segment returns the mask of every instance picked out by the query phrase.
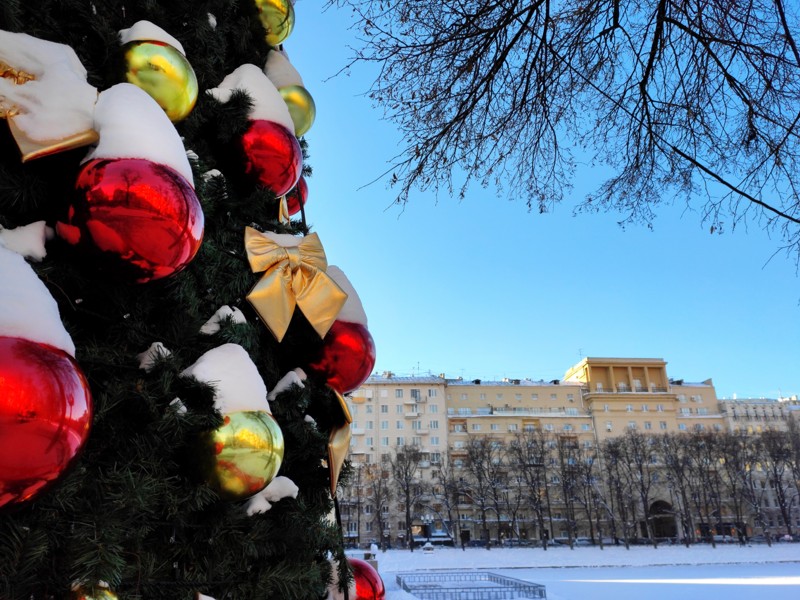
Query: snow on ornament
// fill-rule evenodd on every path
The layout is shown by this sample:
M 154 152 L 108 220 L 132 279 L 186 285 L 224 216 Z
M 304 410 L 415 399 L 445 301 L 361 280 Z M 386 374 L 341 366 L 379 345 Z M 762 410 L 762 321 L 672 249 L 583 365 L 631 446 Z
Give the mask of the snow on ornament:
M 274 50 L 269 53 L 265 66 L 264 72 L 278 90 L 287 106 L 294 125 L 294 133 L 299 138 L 309 131 L 316 117 L 316 108 L 313 98 L 304 86 L 302 79 L 297 71 L 291 64 L 285 52 Z
M 259 68 L 251 64 L 244 64 L 223 79 L 218 87 L 207 91 L 222 104 L 228 102 L 234 90 L 245 91 L 253 102 L 250 114 L 250 125 L 238 141 L 244 173 L 253 181 L 272 191 L 277 196 L 282 196 L 295 186 L 302 173 L 302 149 L 294 134 L 294 123 L 285 102 L 275 86 Z
M 197 468 L 204 480 L 223 498 L 229 500 L 244 500 L 263 490 L 277 474 L 282 463 L 284 452 L 283 434 L 270 412 L 266 387 L 250 357 L 242 347 L 235 344 L 225 344 L 207 352 L 181 374 L 212 385 L 215 391 L 215 408 L 224 416 L 222 425 L 202 436 L 198 443 Z
M 92 416 L 91 396 L 87 380 L 74 358 L 74 344 L 61 323 L 57 305 L 45 287 L 22 257 L 0 244 L 0 306 L 0 507 L 19 504 L 32 498 L 54 483 L 75 460 L 88 437 Z
M 194 107 L 198 96 L 198 82 L 194 71 L 186 56 L 183 48 L 179 41 L 159 27 L 148 21 L 138 21 L 131 28 L 119 31 L 126 68 L 125 75 L 126 81 L 142 89 L 158 103 L 172 122 L 177 122 L 188 116 Z
M 376 356 L 374 341 L 367 327 L 367 317 L 359 297 L 349 280 L 338 267 L 328 266 L 327 273 L 347 295 L 347 300 L 330 329 L 324 337 L 320 350 L 308 358 L 307 370 L 323 378 L 331 388 L 342 394 L 348 393 L 358 388 L 369 376 L 375 364 Z
M 193 186 L 192 172 L 179 136 L 163 111 L 145 92 L 130 84 L 118 84 L 101 93 L 95 109 L 95 125 L 100 135 L 99 143 L 87 156 L 76 180 L 74 197 L 65 218 L 56 225 L 57 234 L 90 260 L 98 269 L 124 281 L 144 283 L 174 275 L 187 266 L 199 249 L 203 236 L 204 216 Z
M 43 40 L 23 33 L 16 33 L 0 30 L 0 65 L 4 66 L 0 74 L 0 118 L 7 118 L 11 132 L 25 161 L 68 149 L 87 145 L 96 141 L 98 136 L 93 127 L 93 109 L 98 96 L 97 89 L 87 83 L 87 72 L 73 49 L 66 45 Z

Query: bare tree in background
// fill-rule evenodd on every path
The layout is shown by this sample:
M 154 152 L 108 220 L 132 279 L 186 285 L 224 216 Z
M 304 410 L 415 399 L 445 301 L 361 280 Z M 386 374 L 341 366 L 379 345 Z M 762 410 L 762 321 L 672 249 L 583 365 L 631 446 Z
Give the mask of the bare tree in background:
M 574 175 L 598 177 L 597 188 L 577 208 L 581 211 L 617 211 L 622 223 L 652 223 L 660 204 L 679 198 L 699 213 L 712 232 L 750 223 L 767 230 L 796 261 L 800 259 L 800 204 L 796 182 L 800 180 L 800 53 L 797 46 L 800 5 L 782 0 L 542 0 L 491 2 L 472 0 L 401 0 L 389 3 L 376 0 L 328 0 L 328 4 L 352 8 L 358 38 L 352 63 L 374 63 L 379 68 L 368 95 L 398 127 L 402 137 L 401 149 L 386 174 L 397 188 L 397 202 L 405 204 L 412 189 L 443 191 L 463 197 L 471 183 L 497 186 L 498 193 L 525 200 L 529 208 L 544 212 L 569 195 Z M 583 167 L 606 167 L 586 173 Z
M 427 486 L 421 479 L 421 472 L 420 463 L 422 459 L 422 454 L 418 446 L 398 446 L 393 456 L 390 460 L 393 482 L 398 498 L 404 506 L 405 518 L 405 535 L 410 551 L 414 551 L 414 541 L 412 529 L 412 524 L 414 515 L 413 508 L 427 491 Z

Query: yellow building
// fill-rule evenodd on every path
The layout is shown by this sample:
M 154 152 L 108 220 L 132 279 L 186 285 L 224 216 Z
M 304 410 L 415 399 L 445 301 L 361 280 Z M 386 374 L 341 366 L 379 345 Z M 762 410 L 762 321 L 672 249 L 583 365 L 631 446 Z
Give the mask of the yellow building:
M 647 433 L 685 431 L 722 430 L 726 421 L 719 412 L 716 394 L 711 379 L 698 383 L 687 383 L 682 380 L 671 380 L 667 374 L 665 360 L 659 359 L 610 358 L 585 358 L 565 373 L 564 382 L 583 386 L 585 403 L 595 422 L 598 440 L 614 437 L 628 429 L 640 430 Z
M 439 376 L 399 377 L 390 372 L 372 376 L 347 399 L 353 416 L 350 460 L 357 472 L 348 487 L 338 490 L 344 528 L 352 543 L 363 544 L 373 542 L 407 546 L 409 534 L 418 543 L 429 540 L 441 542 L 464 540 L 478 542 L 592 536 L 610 533 L 597 508 L 564 484 L 567 477 L 595 477 L 585 466 L 601 460 L 598 450 L 605 443 L 632 430 L 644 434 L 691 432 L 758 431 L 758 427 L 783 428 L 791 415 L 800 412 L 798 402 L 718 401 L 711 378 L 696 384 L 669 377 L 663 358 L 587 358 L 568 369 L 562 380 L 505 379 L 501 381 L 469 380 Z M 493 508 L 477 496 L 475 486 L 465 485 L 452 503 L 442 486 L 447 469 L 457 485 L 467 477 L 468 453 L 481 440 L 504 450 L 516 444 L 528 443 L 537 436 L 546 447 L 546 458 L 538 464 L 543 480 L 537 493 L 549 495 L 547 520 L 528 505 L 537 503 L 530 496 L 531 481 L 519 459 L 506 454 L 491 493 L 495 495 Z M 682 535 L 675 517 L 675 499 L 657 462 L 647 467 L 654 474 L 651 495 L 634 511 L 632 531 L 623 532 L 626 537 L 676 537 Z M 390 485 L 391 461 L 398 447 L 411 446 L 421 453 L 416 483 L 421 491 L 408 512 L 399 494 L 390 495 L 376 483 Z M 709 536 L 714 528 L 702 522 L 690 530 Z M 731 524 L 735 519 L 722 509 L 715 521 Z M 501 487 L 506 508 L 498 508 L 497 488 Z

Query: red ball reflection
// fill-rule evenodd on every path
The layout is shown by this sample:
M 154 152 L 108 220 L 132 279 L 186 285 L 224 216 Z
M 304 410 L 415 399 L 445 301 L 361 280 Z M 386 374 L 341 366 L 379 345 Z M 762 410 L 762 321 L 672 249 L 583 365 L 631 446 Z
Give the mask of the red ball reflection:
M 245 172 L 263 186 L 269 189 L 278 197 L 286 194 L 297 184 L 302 172 L 302 150 L 298 141 L 294 134 L 278 123 L 264 120 L 254 120 L 242 137 L 240 141 L 244 156 Z
M 24 502 L 38 493 L 61 475 L 78 453 L 88 436 L 92 415 L 91 397 L 87 380 L 73 358 L 64 351 L 49 345 L 19 338 L 0 336 L 0 507 Z
M 203 237 L 204 217 L 194 189 L 182 175 L 170 167 L 147 160 L 126 158 L 109 160 L 97 159 L 85 164 L 78 175 L 75 200 L 70 207 L 67 220 L 56 225 L 60 237 L 83 250 L 100 268 L 111 272 L 119 279 L 140 283 L 167 277 L 181 270 L 192 260 L 199 249 Z
M 356 591 L 355 596 L 352 600 L 384 600 L 385 596 L 385 586 L 377 570 L 364 560 L 353 558 L 347 558 L 352 569 Z
M 300 211 L 302 206 L 306 204 L 308 193 L 308 187 L 304 177 L 302 175 L 298 181 L 296 186 L 286 194 L 287 207 L 289 216 L 294 215 Z
M 336 320 L 324 338 L 321 352 L 308 365 L 309 370 L 325 377 L 328 385 L 335 390 L 343 394 L 348 393 L 358 388 L 369 376 L 374 366 L 376 358 L 376 352 L 373 338 L 367 329 L 361 324 Z

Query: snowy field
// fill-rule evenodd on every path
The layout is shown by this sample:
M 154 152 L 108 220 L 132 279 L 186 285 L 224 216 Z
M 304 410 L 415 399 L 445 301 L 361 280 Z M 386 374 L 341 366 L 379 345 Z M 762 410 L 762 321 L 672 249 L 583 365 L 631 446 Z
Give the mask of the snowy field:
M 768 598 L 772 600 L 800 600 L 800 543 L 740 547 L 736 545 L 719 545 L 716 549 L 703 545 L 686 548 L 682 546 L 646 547 L 607 547 L 603 550 L 593 547 L 536 549 L 532 548 L 496 549 L 469 548 L 465 550 L 439 547 L 430 555 L 419 551 L 395 550 L 377 553 L 378 567 L 387 589 L 386 600 L 415 600 L 413 596 L 401 590 L 395 581 L 398 572 L 444 569 L 485 569 L 514 578 L 546 585 L 548 600 L 675 600 L 713 599 L 738 600 Z M 353 556 L 360 557 L 361 553 L 353 552 Z

